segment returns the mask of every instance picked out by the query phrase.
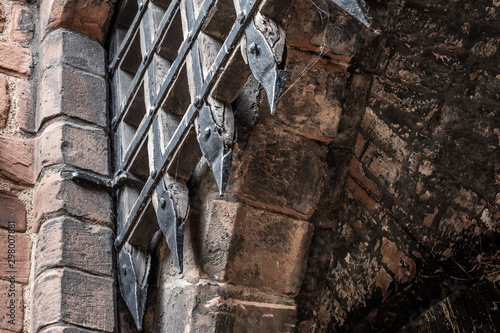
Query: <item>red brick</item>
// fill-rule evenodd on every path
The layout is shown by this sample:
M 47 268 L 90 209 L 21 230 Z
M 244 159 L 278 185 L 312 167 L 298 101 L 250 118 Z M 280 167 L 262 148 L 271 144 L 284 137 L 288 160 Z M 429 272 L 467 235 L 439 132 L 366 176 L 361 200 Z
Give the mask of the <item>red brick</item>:
M 387 267 L 394 275 L 395 280 L 401 283 L 407 283 L 411 281 L 415 277 L 416 271 L 416 266 L 414 261 L 410 258 L 406 256 L 403 252 L 399 251 L 395 243 L 391 241 L 384 237 L 383 240 L 381 250 L 382 258 L 382 262 L 387 265 Z
M 65 214 L 85 219 L 110 226 L 112 226 L 112 202 L 109 193 L 105 191 L 99 191 L 94 188 L 89 188 L 80 186 L 68 179 L 63 179 L 60 174 L 53 174 L 47 176 L 42 179 L 35 189 L 34 198 L 34 210 L 35 230 L 38 231 L 41 224 L 50 216 Z
M 29 44 L 33 38 L 35 25 L 34 26 L 33 16 L 30 8 L 16 4 L 12 5 L 11 20 L 11 24 L 10 28 L 9 39 L 14 42 L 19 42 L 25 44 Z
M 237 195 L 245 202 L 270 210 L 280 212 L 303 219 L 308 219 L 314 212 L 321 192 L 322 184 L 325 174 L 325 164 L 322 159 L 326 152 L 323 147 L 311 141 L 268 123 L 265 128 L 258 125 L 254 130 L 247 149 L 248 155 L 242 158 L 240 169 L 235 171 L 230 181 L 235 183 L 229 187 L 239 187 Z
M 36 166 L 35 175 L 38 175 L 43 168 L 56 164 L 63 163 L 83 169 L 89 170 L 106 175 L 109 173 L 108 146 L 108 138 L 104 131 L 77 127 L 61 122 L 57 122 L 51 124 L 45 128 L 39 137 L 36 144 L 35 164 Z
M 16 278 L 16 282 L 27 284 L 29 279 L 31 259 L 31 250 L 32 244 L 29 237 L 15 232 L 10 234 L 7 230 L 0 230 L 0 279 L 8 279 L 11 274 L 15 274 Z M 15 250 L 14 257 L 15 255 L 14 262 L 9 262 L 8 253 L 9 248 Z M 13 244 L 14 247 L 8 247 Z M 13 271 L 16 273 L 8 273 Z
M 8 222 L 15 222 L 15 226 L 14 230 L 20 232 L 26 231 L 26 209 L 24 203 L 15 195 L 4 191 L 0 191 L 0 228 L 8 229 Z
M 74 69 L 65 65 L 47 69 L 43 74 L 38 93 L 37 128 L 39 129 L 45 121 L 56 116 L 65 115 L 81 119 L 103 127 L 107 126 L 107 87 L 104 79 Z
M 27 81 L 23 81 L 19 80 L 17 84 L 15 94 L 18 98 L 17 102 L 17 106 L 16 119 L 19 125 L 20 129 L 26 132 L 32 133 L 36 133 L 35 124 L 35 114 L 36 106 L 34 102 L 33 95 L 33 88 L 31 84 Z
M 108 227 L 88 223 L 84 223 L 76 219 L 65 217 L 60 217 L 45 222 L 40 228 L 36 251 L 35 276 L 37 276 L 44 270 L 54 267 L 71 267 L 96 274 L 113 276 L 113 258 L 112 254 L 114 234 Z
M 12 284 L 8 281 L 4 281 L 0 280 L 0 307 L 2 310 L 0 313 L 0 330 L 5 333 L 10 332 L 21 332 L 23 328 L 24 311 L 23 294 L 22 285 L 16 283 Z M 12 299 L 14 302 L 14 306 L 15 312 L 12 317 L 6 315 L 10 314 L 10 309 L 7 309 Z M 9 323 L 10 320 L 14 320 L 13 324 Z M 12 291 L 14 291 L 14 295 L 12 295 Z
M 31 53 L 27 48 L 14 44 L 2 41 L 0 41 L 0 54 L 3 54 L 0 58 L 0 73 L 2 73 L 19 78 L 28 78 L 31 74 L 30 68 L 31 64 Z
M 377 210 L 381 208 L 380 204 L 378 204 L 376 200 L 361 186 L 359 184 L 355 179 L 349 176 L 346 180 L 346 188 L 347 192 L 350 197 L 354 198 L 362 203 L 370 210 Z
M 9 135 L 0 135 L 0 156 L 2 157 L 0 160 L 0 175 L 20 184 L 34 184 L 33 158 L 34 158 L 34 139 L 28 139 L 13 137 Z
M 0 33 L 2 33 L 4 28 L 5 21 L 6 21 L 4 5 L 0 3 Z
M 106 332 L 113 332 L 115 328 L 114 300 L 114 279 L 96 276 L 64 268 L 64 269 L 51 270 L 41 275 L 36 279 L 33 290 L 33 309 L 37 309 L 32 314 L 32 332 L 37 332 L 41 327 L 60 322 L 76 325 Z
M 10 106 L 10 104 L 9 87 L 8 82 L 5 78 L 1 77 L 0 78 L 0 128 L 4 128 L 6 126 L 8 118 Z
M 40 24 L 43 37 L 53 30 L 61 28 L 66 28 L 72 30 L 94 37 L 101 43 L 112 13 L 112 1 L 84 0 L 65 0 L 61 1 L 55 0 L 42 0 L 40 7 Z
M 364 188 L 364 189 L 370 193 L 370 195 L 377 199 L 381 199 L 382 195 L 379 191 L 376 184 L 371 180 L 367 178 L 364 172 L 363 167 L 357 159 L 353 157 L 350 164 L 349 175 L 359 182 Z

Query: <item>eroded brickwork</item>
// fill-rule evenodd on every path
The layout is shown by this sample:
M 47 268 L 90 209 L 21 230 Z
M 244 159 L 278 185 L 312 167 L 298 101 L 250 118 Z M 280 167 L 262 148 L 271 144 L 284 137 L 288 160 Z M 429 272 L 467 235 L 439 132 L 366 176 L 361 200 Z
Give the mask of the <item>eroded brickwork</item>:
M 34 141 L 32 133 L 28 131 L 26 125 L 29 121 L 19 122 L 22 113 L 34 112 L 31 106 L 23 105 L 20 91 L 29 91 L 36 73 L 33 60 L 36 56 L 35 24 L 37 13 L 36 6 L 31 3 L 12 1 L 0 1 L 0 309 L 0 332 L 29 332 L 29 326 L 32 272 L 32 251 L 36 236 L 33 232 L 33 221 L 32 198 L 34 180 Z

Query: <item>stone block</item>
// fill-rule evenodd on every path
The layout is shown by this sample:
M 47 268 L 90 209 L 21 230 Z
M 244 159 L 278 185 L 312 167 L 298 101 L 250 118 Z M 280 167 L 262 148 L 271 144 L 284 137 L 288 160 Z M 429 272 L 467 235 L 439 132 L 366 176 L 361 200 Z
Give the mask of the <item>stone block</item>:
M 4 128 L 6 126 L 8 118 L 10 107 L 9 85 L 7 80 L 5 78 L 1 77 L 0 78 L 0 128 Z
M 48 119 L 63 115 L 73 117 L 104 127 L 107 125 L 107 86 L 104 79 L 86 73 L 64 65 L 47 69 L 43 74 L 39 88 L 38 95 L 37 124 L 37 130 Z
M 113 215 L 111 195 L 108 192 L 80 186 L 68 179 L 63 179 L 60 174 L 51 174 L 43 178 L 35 189 L 34 198 L 34 209 L 35 231 L 37 232 L 41 224 L 50 217 L 64 214 L 92 221 L 112 227 Z
M 36 332 L 42 327 L 60 322 L 97 330 L 105 332 L 115 332 L 115 310 L 114 283 L 113 279 L 96 276 L 64 268 L 63 269 L 51 270 L 44 273 L 37 278 L 34 284 L 32 307 L 38 311 L 33 311 L 32 320 L 32 332 Z
M 244 157 L 241 163 L 241 169 L 233 173 L 237 177 L 241 177 L 237 194 L 243 201 L 266 209 L 280 212 L 303 219 L 308 219 L 314 212 L 321 193 L 323 180 L 325 176 L 325 164 L 322 158 L 326 155 L 326 150 L 318 144 L 271 124 L 266 124 L 266 126 L 258 125 L 254 130 L 247 148 L 248 155 Z
M 308 222 L 293 219 L 283 215 L 268 212 L 239 203 L 234 203 L 221 200 L 213 200 L 208 215 L 208 221 L 202 221 L 204 230 L 201 239 L 202 245 L 199 259 L 205 272 L 211 276 L 229 283 L 251 287 L 264 291 L 286 294 L 296 294 L 300 288 L 305 269 L 313 228 Z
M 15 222 L 14 230 L 18 232 L 22 232 L 26 231 L 26 208 L 23 202 L 15 195 L 11 193 L 3 191 L 0 191 L 0 228 L 4 228 L 7 229 L 9 222 Z
M 114 235 L 113 231 L 109 228 L 104 226 L 81 222 L 79 220 L 67 217 L 60 217 L 45 222 L 40 228 L 36 251 L 35 276 L 48 269 L 54 267 L 70 267 L 96 274 L 113 276 L 113 265 L 113 255 L 112 255 Z
M 11 23 L 9 35 L 9 39 L 14 42 L 17 42 L 25 44 L 29 44 L 33 38 L 34 34 L 35 26 L 32 13 L 29 7 L 20 5 L 15 3 L 12 7 L 11 18 Z
M 62 1 L 52 0 L 42 0 L 40 7 L 40 23 L 42 34 L 42 38 L 46 36 L 50 31 L 62 28 L 70 29 L 90 36 L 96 38 L 100 43 L 102 40 L 112 14 L 113 1 L 83 0 L 66 0 Z
M 42 72 L 49 67 L 53 67 L 64 64 L 73 66 L 84 71 L 105 77 L 106 73 L 105 62 L 106 61 L 104 48 L 97 42 L 87 36 L 71 31 L 64 29 L 58 29 L 48 34 L 44 40 L 41 47 L 41 53 L 40 68 Z
M 33 98 L 33 88 L 31 84 L 27 81 L 18 81 L 16 87 L 15 94 L 17 97 L 17 106 L 16 119 L 19 125 L 20 129 L 26 132 L 31 133 L 36 133 L 35 124 L 35 115 L 36 105 Z
M 61 325 L 51 326 L 49 327 L 40 331 L 40 333 L 94 333 L 97 331 L 82 329 L 82 328 L 69 325 L 59 324 Z
M 4 135 L 0 134 L 0 156 L 2 157 L 0 160 L 0 175 L 6 178 L 23 185 L 29 185 L 34 184 L 34 173 L 33 169 L 34 149 L 34 139 L 27 139 L 15 137 L 8 135 Z
M 346 84 L 346 76 L 332 75 L 332 69 L 319 63 L 313 68 L 308 68 L 310 64 L 309 54 L 289 48 L 287 55 L 287 70 L 288 74 L 284 89 L 286 93 L 281 96 L 276 113 L 277 118 L 299 134 L 311 139 L 327 143 L 333 140 L 337 134 L 343 109 L 340 99 Z
M 0 280 L 0 306 L 2 310 L 0 313 L 0 331 L 7 333 L 8 332 L 22 332 L 23 328 L 24 311 L 23 292 L 22 285 L 8 281 Z
M 224 310 L 223 313 L 228 314 L 234 319 L 225 321 L 231 323 L 222 325 L 222 330 L 216 332 L 281 332 L 295 332 L 296 314 L 297 310 L 295 305 L 291 305 L 276 303 L 268 303 L 248 301 L 233 299 L 229 299 L 226 306 L 222 305 L 219 307 Z M 218 316 L 219 320 L 223 319 L 220 312 Z
M 28 78 L 31 74 L 30 65 L 31 67 L 31 55 L 30 50 L 26 48 L 9 42 L 0 41 L 0 54 L 2 54 L 2 57 L 0 57 L 0 73 L 8 75 L 19 78 Z
M 77 127 L 63 122 L 55 122 L 44 128 L 36 143 L 35 166 L 36 164 L 35 174 L 37 177 L 42 169 L 51 165 L 63 163 L 83 169 L 88 170 L 105 175 L 109 175 L 109 147 L 108 138 L 105 132 L 97 129 Z
M 4 279 L 7 280 L 11 275 L 15 275 L 16 282 L 27 284 L 29 279 L 31 259 L 31 250 L 32 244 L 29 237 L 15 232 L 10 232 L 6 230 L 0 230 L 0 279 Z M 15 257 L 8 257 L 10 253 Z

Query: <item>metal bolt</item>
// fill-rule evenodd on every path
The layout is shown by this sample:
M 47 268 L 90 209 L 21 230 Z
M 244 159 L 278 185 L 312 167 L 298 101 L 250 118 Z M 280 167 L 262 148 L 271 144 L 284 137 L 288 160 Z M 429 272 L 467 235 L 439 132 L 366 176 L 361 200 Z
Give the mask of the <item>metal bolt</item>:
M 187 35 L 187 37 L 188 41 L 192 41 L 193 37 L 193 35 L 191 31 L 189 31 Z
M 160 206 L 163 210 L 165 208 L 166 204 L 166 200 L 163 198 L 161 198 L 160 201 Z
M 157 172 L 156 169 L 153 169 L 152 171 L 151 169 L 150 176 L 152 178 L 156 177 Z
M 252 54 L 257 55 L 259 54 L 260 48 L 257 44 L 253 43 L 251 44 L 250 44 L 249 48 L 249 52 Z
M 203 104 L 203 100 L 202 100 L 201 96 L 197 95 L 199 96 L 196 96 L 194 100 L 194 104 L 196 108 L 201 108 Z
M 210 136 L 211 132 L 211 131 L 209 127 L 208 127 L 206 129 L 205 127 L 204 133 L 204 137 L 206 141 Z
M 239 12 L 241 13 L 238 13 L 237 17 L 237 21 L 241 24 L 245 20 L 245 16 L 244 12 Z
M 151 116 L 154 114 L 155 110 L 155 106 L 151 106 L 149 109 L 148 115 L 149 114 Z

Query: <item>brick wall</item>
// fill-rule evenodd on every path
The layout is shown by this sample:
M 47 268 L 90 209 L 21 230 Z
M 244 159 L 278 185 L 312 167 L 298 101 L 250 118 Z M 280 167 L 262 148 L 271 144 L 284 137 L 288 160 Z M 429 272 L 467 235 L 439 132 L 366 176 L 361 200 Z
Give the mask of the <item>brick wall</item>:
M 498 102 L 499 73 L 498 32 L 498 3 L 489 1 L 367 1 L 373 20 L 372 30 L 366 30 L 353 42 L 350 72 L 355 78 L 363 74 L 368 85 L 357 86 L 354 80 L 347 85 L 341 105 L 349 105 L 354 98 L 358 100 L 360 112 L 343 112 L 338 136 L 329 145 L 329 183 L 334 185 L 323 194 L 318 209 L 311 219 L 315 228 L 306 276 L 299 296 L 298 327 L 300 332 L 355 331 L 396 331 L 436 302 L 481 280 L 497 280 L 498 220 L 499 125 Z M 331 29 L 342 31 L 349 23 L 336 19 Z M 471 312 L 459 315 L 466 318 Z
M 32 275 L 32 244 L 37 240 L 33 228 L 33 209 L 32 204 L 34 179 L 33 170 L 34 143 L 32 125 L 34 111 L 31 95 L 31 84 L 36 74 L 33 63 L 36 46 L 35 23 L 37 14 L 35 4 L 15 1 L 0 1 L 0 296 L 0 330 L 4 332 L 27 332 L 29 325 Z

